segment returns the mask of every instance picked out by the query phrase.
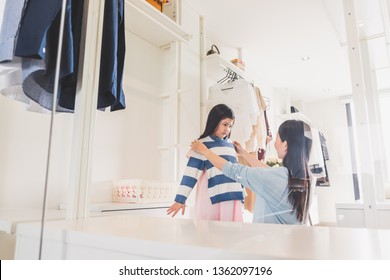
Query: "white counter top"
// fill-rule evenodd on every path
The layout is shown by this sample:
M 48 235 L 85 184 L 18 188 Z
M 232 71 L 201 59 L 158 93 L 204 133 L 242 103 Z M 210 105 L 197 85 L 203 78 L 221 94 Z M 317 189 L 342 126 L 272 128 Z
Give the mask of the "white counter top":
M 390 230 L 376 230 L 359 228 L 314 227 L 220 222 L 197 221 L 193 220 L 131 215 L 125 215 L 97 217 L 72 221 L 46 221 L 44 250 L 43 257 L 50 259 L 390 259 Z M 17 258 L 26 259 L 35 257 L 34 246 L 27 248 L 23 241 L 37 239 L 39 235 L 39 223 L 24 223 L 17 226 Z
M 42 209 L 32 208 L 22 208 L 24 209 L 16 208 L 15 209 L 9 208 L 0 208 L 0 230 L 9 234 L 13 234 L 15 231 L 16 224 L 22 222 L 27 222 L 40 221 L 42 218 Z M 61 210 L 50 209 L 45 211 L 45 220 L 62 219 L 66 218 L 66 212 Z
M 36 208 L 0 208 L 0 231 L 10 234 L 15 233 L 15 228 L 18 223 L 41 221 L 42 217 L 42 209 Z M 90 216 L 101 216 L 105 214 L 126 214 L 130 210 L 144 210 L 143 213 L 147 210 L 167 209 L 172 204 L 163 202 L 159 203 L 92 203 L 90 207 Z M 61 204 L 59 209 L 46 209 L 45 216 L 45 220 L 60 220 L 66 218 L 66 204 Z

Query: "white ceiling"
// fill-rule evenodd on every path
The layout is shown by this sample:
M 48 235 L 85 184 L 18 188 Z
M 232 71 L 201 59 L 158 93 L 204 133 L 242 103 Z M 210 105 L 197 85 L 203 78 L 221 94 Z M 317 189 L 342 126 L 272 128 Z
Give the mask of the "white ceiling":
M 344 19 L 343 0 L 193 0 L 188 0 L 191 6 L 205 17 L 205 28 L 208 41 L 222 47 L 242 49 L 243 59 L 246 64 L 247 70 L 254 72 L 263 80 L 274 86 L 287 89 L 290 93 L 292 101 L 302 99 L 309 101 L 347 95 L 351 93 L 348 53 Z M 369 38 L 370 55 L 373 61 L 373 68 L 384 67 L 389 67 L 389 47 L 385 40 L 382 7 L 390 6 L 390 0 L 356 0 L 361 37 Z M 308 56 L 310 60 L 302 61 L 303 56 Z M 389 10 L 386 11 L 388 28 Z

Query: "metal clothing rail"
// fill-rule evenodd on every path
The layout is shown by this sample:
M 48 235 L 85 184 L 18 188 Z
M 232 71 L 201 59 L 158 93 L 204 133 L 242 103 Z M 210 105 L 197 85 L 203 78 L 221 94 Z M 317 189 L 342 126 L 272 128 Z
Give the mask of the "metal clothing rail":
M 38 259 L 41 260 L 42 258 L 42 253 L 43 239 L 45 219 L 46 210 L 47 202 L 48 182 L 49 176 L 51 155 L 52 147 L 53 131 L 57 102 L 58 90 L 60 69 L 62 49 L 63 38 L 65 17 L 66 9 L 66 0 L 63 0 L 62 3 L 60 23 L 59 29 L 59 33 L 58 50 L 56 60 L 55 76 L 54 85 L 53 98 L 51 116 L 50 123 L 49 138 L 47 159 L 44 190 L 42 211 L 41 226 L 40 231 L 39 252 Z

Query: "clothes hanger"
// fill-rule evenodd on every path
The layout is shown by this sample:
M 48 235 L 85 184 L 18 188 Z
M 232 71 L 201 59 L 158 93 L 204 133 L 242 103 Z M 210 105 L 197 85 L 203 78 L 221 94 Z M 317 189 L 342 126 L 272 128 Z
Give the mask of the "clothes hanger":
M 270 108 L 270 98 L 266 96 L 263 96 L 264 101 L 266 105 L 266 110 L 269 110 Z
M 226 73 L 224 77 L 217 82 L 217 83 L 222 84 L 228 80 L 229 78 L 230 73 L 229 70 L 231 69 L 224 69 L 224 70 Z

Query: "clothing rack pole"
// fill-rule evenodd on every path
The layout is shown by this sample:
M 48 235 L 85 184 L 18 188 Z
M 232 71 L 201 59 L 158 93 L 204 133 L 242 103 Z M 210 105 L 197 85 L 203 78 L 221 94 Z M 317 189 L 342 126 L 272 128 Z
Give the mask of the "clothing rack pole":
M 48 182 L 49 176 L 52 145 L 53 138 L 54 116 L 56 112 L 57 101 L 59 81 L 60 66 L 61 62 L 62 46 L 63 39 L 64 27 L 66 8 L 66 0 L 63 0 L 62 3 L 61 15 L 60 20 L 59 33 L 58 50 L 56 60 L 55 76 L 54 85 L 53 97 L 51 117 L 50 123 L 49 136 L 48 150 L 47 159 L 46 170 L 44 191 L 42 212 L 40 233 L 39 252 L 38 259 L 41 260 L 42 258 L 43 238 L 45 219 L 46 210 L 47 202 Z

